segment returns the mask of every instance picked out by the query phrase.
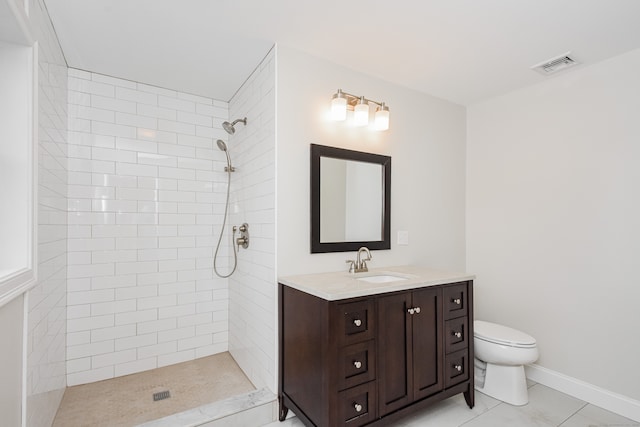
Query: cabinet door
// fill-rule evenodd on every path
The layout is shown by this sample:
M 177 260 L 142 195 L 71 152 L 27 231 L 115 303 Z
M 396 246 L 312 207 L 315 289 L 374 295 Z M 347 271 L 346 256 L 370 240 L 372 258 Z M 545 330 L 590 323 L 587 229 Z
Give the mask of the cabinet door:
M 413 400 L 419 400 L 443 389 L 443 379 L 442 364 L 444 359 L 442 345 L 442 325 L 440 324 L 442 316 L 442 288 L 427 288 L 413 292 L 412 307 L 415 311 L 413 315 L 408 316 L 412 319 L 412 337 L 413 349 L 412 353 L 413 383 Z
M 411 348 L 411 329 L 410 316 L 406 312 L 411 303 L 411 292 L 406 292 L 378 298 L 378 396 L 379 402 L 378 415 L 382 416 L 398 409 L 410 403 L 413 386 L 409 363 Z

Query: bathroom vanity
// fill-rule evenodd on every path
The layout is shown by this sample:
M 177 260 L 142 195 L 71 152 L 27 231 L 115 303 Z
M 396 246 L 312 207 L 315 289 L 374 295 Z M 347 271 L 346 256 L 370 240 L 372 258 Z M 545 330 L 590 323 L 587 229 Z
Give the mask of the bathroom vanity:
M 280 339 L 279 418 L 283 421 L 290 408 L 308 426 L 341 426 L 386 425 L 416 410 L 462 392 L 470 408 L 474 407 L 473 358 L 473 276 L 410 266 L 403 266 L 352 274 L 345 272 L 305 275 L 279 278 L 279 335 Z

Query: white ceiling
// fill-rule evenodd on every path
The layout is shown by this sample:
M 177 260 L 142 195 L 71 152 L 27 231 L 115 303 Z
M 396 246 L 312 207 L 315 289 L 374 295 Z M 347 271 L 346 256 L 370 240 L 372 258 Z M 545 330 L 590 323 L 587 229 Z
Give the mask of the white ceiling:
M 275 43 L 295 48 L 400 85 L 466 105 L 550 78 L 529 70 L 532 65 L 568 51 L 585 66 L 640 47 L 640 0 L 331 0 L 315 1 L 293 0 L 45 0 L 69 66 L 228 101 Z

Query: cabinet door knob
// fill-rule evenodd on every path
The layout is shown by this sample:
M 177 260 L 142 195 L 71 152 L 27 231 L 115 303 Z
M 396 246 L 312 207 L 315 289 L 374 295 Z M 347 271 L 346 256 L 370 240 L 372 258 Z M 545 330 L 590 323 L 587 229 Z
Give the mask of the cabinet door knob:
M 420 313 L 421 310 L 420 307 L 415 307 L 415 313 Z
M 362 325 L 362 321 L 360 319 L 357 319 L 353 320 L 353 322 L 356 327 L 360 327 Z
M 356 412 L 361 412 L 363 408 L 361 407 L 363 406 L 357 403 L 353 403 L 355 404 L 353 406 Z
M 353 363 L 356 369 L 360 369 L 362 367 L 362 363 L 359 361 L 354 361 L 354 363 Z
M 458 338 L 461 338 L 462 334 L 461 332 L 453 331 L 452 334 Z
M 454 298 L 456 299 L 453 299 L 450 301 L 456 304 L 459 305 L 461 304 L 461 299 L 459 298 Z
M 407 312 L 412 315 L 415 313 L 415 309 L 414 308 L 410 308 L 406 310 L 408 311 Z
M 454 369 L 458 371 L 458 372 L 462 371 L 462 366 L 460 365 L 454 365 Z

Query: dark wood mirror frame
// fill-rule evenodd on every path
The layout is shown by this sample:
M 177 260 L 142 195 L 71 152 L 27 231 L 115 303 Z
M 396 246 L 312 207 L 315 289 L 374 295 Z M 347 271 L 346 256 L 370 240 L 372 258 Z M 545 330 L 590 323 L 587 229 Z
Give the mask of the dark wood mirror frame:
M 391 157 L 387 156 L 313 144 L 311 144 L 311 159 L 310 170 L 311 196 L 310 200 L 311 210 L 311 253 L 321 253 L 336 252 L 357 251 L 360 247 L 365 246 L 372 250 L 390 249 L 391 181 Z M 382 166 L 383 182 L 383 203 L 381 207 L 382 211 L 382 240 L 370 241 L 320 242 L 320 185 L 321 181 L 320 170 L 320 159 L 323 157 L 378 164 Z

